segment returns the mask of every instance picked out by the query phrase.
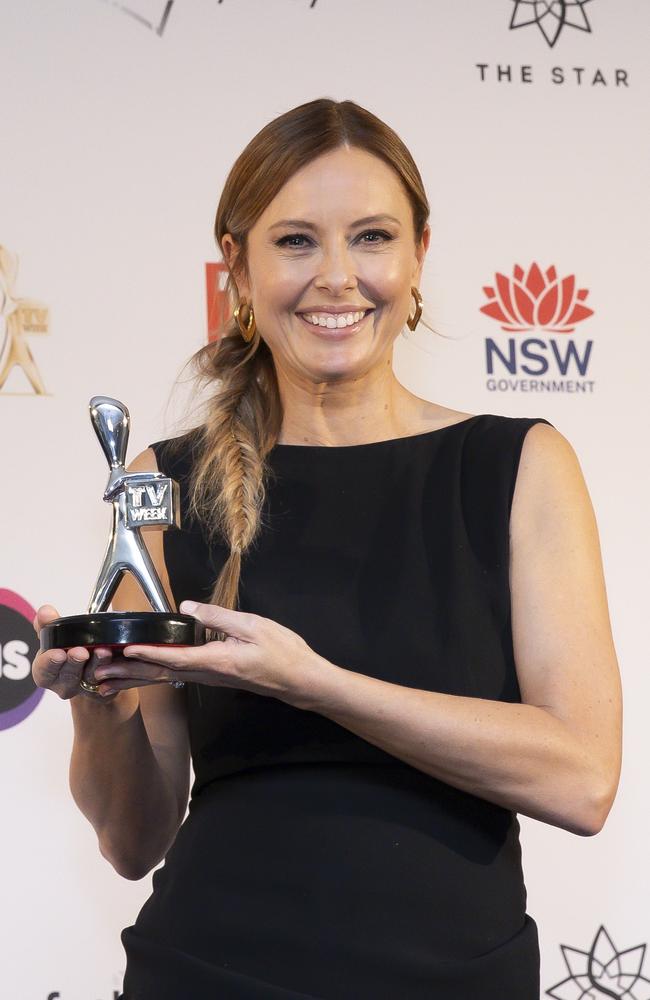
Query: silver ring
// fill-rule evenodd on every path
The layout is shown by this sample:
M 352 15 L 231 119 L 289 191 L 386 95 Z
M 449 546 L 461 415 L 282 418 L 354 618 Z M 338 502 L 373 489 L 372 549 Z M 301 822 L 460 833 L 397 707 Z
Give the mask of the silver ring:
M 168 683 L 173 687 L 176 689 L 179 689 L 184 687 L 186 682 L 185 682 L 181 680 L 170 680 Z
M 94 694 L 99 692 L 99 685 L 93 683 L 89 683 L 82 678 L 78 681 L 80 686 L 85 692 L 89 693 Z

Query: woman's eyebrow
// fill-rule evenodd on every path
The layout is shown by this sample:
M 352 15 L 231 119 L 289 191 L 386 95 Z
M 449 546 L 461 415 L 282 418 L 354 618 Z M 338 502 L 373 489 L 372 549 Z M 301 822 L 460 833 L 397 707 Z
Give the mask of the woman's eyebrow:
M 389 221 L 399 226 L 401 221 L 389 214 L 379 214 L 362 218 L 357 220 L 351 224 L 350 229 L 362 225 L 372 224 Z M 317 226 L 309 221 L 300 219 L 283 219 L 269 226 L 269 230 L 280 227 L 295 227 L 313 230 L 317 230 Z

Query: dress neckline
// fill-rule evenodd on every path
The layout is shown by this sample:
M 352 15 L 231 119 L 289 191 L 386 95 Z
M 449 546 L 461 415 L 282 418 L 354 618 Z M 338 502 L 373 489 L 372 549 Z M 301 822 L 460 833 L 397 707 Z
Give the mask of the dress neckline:
M 269 453 L 271 455 L 280 451 L 285 452 L 301 452 L 330 451 L 335 452 L 350 451 L 394 445 L 400 442 L 409 441 L 431 437 L 445 431 L 468 424 L 478 419 L 482 415 L 476 414 L 468 418 L 430 430 L 400 437 L 371 442 L 346 445 L 306 445 L 287 443 L 276 443 Z

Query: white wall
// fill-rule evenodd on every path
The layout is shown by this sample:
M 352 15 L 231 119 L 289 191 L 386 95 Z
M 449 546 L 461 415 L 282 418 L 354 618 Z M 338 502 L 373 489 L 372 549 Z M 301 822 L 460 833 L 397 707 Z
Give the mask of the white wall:
M 568 976 L 559 944 L 587 951 L 603 923 L 621 951 L 649 940 L 646 783 L 647 741 L 647 469 L 647 198 L 648 6 L 640 0 L 600 0 L 584 5 L 592 33 L 566 25 L 552 49 L 536 25 L 509 30 L 513 2 L 452 4 L 435 0 L 203 0 L 67 0 L 0 0 L 0 78 L 4 98 L 0 166 L 0 244 L 20 258 L 13 298 L 36 300 L 49 309 L 49 332 L 27 337 L 48 394 L 35 395 L 18 368 L 0 392 L 0 583 L 34 606 L 55 600 L 64 614 L 82 610 L 99 566 L 108 515 L 99 500 L 106 469 L 85 411 L 91 394 L 110 394 L 127 401 L 134 421 L 130 455 L 174 428 L 168 394 L 182 363 L 205 339 L 204 262 L 217 259 L 210 230 L 226 171 L 247 141 L 273 116 L 316 96 L 355 99 L 394 126 L 410 147 L 422 171 L 432 205 L 433 244 L 423 285 L 428 317 L 447 339 L 435 338 L 421 327 L 396 347 L 396 370 L 406 385 L 425 397 L 468 411 L 547 416 L 573 443 L 584 467 L 599 519 L 614 627 L 626 690 L 625 770 L 617 802 L 604 833 L 588 841 L 533 822 L 523 822 L 529 906 L 541 929 L 544 990 Z M 71 736 L 69 707 L 48 694 L 25 720 L 0 732 L 3 763 L 0 786 L 5 818 L 1 916 L 4 949 L 0 993 L 22 1000 L 108 1000 L 119 987 L 124 960 L 118 936 L 149 892 L 149 879 L 135 885 L 121 880 L 98 855 L 92 831 L 68 796 L 66 775 Z M 480 310 L 495 274 L 535 262 L 575 278 L 594 314 L 569 333 L 506 333 Z M 498 372 L 518 388 L 489 392 L 485 361 L 487 337 L 506 350 L 508 338 L 541 340 L 541 354 L 573 341 L 580 354 L 591 339 L 590 392 L 522 390 L 522 372 Z M 13 680 L 0 677 L 0 710 L 10 702 Z M 570 983 L 554 995 L 577 996 Z M 607 82 L 591 84 L 597 69 Z M 562 379 L 553 365 L 546 378 Z

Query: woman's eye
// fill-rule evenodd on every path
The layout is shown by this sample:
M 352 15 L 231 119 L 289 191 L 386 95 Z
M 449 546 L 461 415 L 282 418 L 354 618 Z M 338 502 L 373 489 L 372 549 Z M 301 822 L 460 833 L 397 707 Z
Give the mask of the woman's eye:
M 303 248 L 307 245 L 306 242 L 308 238 L 302 234 L 291 234 L 286 236 L 285 236 L 276 241 L 276 246 L 286 246 L 299 249 Z
M 368 231 L 362 234 L 359 238 L 360 242 L 365 242 L 370 245 L 377 244 L 393 239 L 390 234 L 384 231 L 376 230 L 372 231 Z M 367 238 L 372 237 L 371 240 Z
M 294 249 L 303 249 L 311 245 L 312 240 L 304 234 L 287 234 L 276 241 L 278 247 L 286 247 Z M 394 238 L 388 233 L 380 230 L 373 230 L 362 233 L 356 240 L 363 245 L 379 245 Z

